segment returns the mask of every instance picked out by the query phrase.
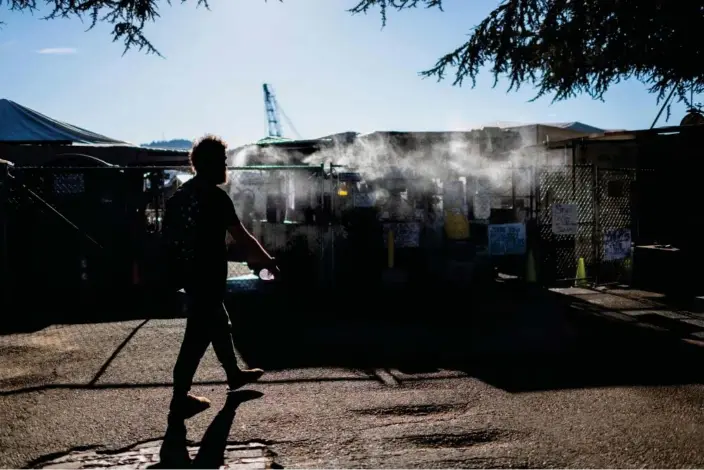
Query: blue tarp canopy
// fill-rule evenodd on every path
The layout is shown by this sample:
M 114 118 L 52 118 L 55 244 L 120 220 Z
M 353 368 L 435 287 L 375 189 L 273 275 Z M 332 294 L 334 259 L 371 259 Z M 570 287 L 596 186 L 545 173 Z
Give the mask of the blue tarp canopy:
M 6 99 L 0 99 L 0 142 L 33 143 L 45 143 L 58 142 L 78 144 L 97 144 L 130 145 L 125 142 L 113 139 L 51 118 L 31 109 Z

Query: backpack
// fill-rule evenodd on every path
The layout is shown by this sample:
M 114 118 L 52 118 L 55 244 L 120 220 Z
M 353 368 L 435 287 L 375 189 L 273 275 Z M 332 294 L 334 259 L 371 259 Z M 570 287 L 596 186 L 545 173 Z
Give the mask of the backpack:
M 185 194 L 178 192 L 167 201 L 161 229 L 160 246 L 162 271 L 161 275 L 163 287 L 172 290 L 181 290 L 185 284 L 185 276 L 187 272 L 189 261 L 192 257 L 193 248 L 188 244 L 190 225 L 186 219 L 184 210 L 189 209 L 184 205 L 188 203 L 184 198 Z

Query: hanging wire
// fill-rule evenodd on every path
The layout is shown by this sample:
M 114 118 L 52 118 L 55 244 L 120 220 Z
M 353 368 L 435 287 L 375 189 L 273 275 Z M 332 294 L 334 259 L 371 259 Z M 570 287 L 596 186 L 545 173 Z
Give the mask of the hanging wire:
M 17 180 L 14 175 L 9 175 L 9 178 L 13 180 L 25 191 L 33 198 L 56 215 L 71 227 L 102 250 L 104 247 L 86 232 L 80 228 L 65 216 L 56 208 L 22 183 Z
M 298 139 L 302 139 L 301 135 L 296 129 L 292 122 L 288 117 L 284 110 L 277 101 L 277 105 L 279 112 L 286 122 L 288 127 L 290 128 L 293 133 Z
M 670 94 L 665 101 L 659 111 L 649 129 L 653 129 L 661 116 L 663 112 L 669 104 L 669 103 L 678 87 L 679 83 L 679 82 L 674 85 Z

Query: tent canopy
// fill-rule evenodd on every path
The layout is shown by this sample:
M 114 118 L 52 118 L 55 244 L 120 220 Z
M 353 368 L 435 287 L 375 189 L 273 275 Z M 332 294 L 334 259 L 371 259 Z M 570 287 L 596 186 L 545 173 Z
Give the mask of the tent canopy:
M 128 143 L 110 138 L 51 118 L 31 109 L 6 99 L 0 99 L 0 142 L 13 143 L 46 143 L 59 142 L 77 144 L 98 144 L 129 145 Z

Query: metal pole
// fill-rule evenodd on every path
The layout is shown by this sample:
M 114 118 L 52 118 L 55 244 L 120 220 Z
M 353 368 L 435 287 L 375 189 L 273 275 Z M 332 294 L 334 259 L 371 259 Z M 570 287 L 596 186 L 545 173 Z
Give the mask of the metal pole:
M 541 228 L 541 222 L 542 212 L 540 179 L 541 169 L 536 162 L 533 162 L 532 182 L 531 195 L 534 201 L 535 209 L 534 215 L 535 223 L 534 227 L 536 240 L 532 244 L 534 249 L 534 253 L 537 269 L 537 280 L 543 285 L 545 281 L 544 256 L 543 257 L 545 245 Z
M 679 82 L 680 81 L 676 82 L 670 94 L 665 101 L 659 111 L 649 129 L 653 129 L 660 117 L 666 107 L 677 89 L 678 84 L 679 86 Z
M 103 171 L 107 170 L 118 171 L 152 171 L 175 170 L 180 170 L 186 173 L 192 173 L 191 167 L 180 165 L 169 165 L 129 166 L 108 165 L 110 166 L 13 166 L 17 169 L 32 169 L 53 170 L 58 172 L 95 171 Z M 274 171 L 293 170 L 310 171 L 317 170 L 322 167 L 316 165 L 251 165 L 249 166 L 228 166 L 227 171 Z
M 535 187 L 535 177 L 536 173 L 535 171 L 536 163 L 534 162 L 530 169 L 530 178 L 529 201 L 529 214 L 530 214 L 529 218 L 533 219 L 537 217 L 537 207 L 534 207 L 535 201 L 534 197 Z
M 572 175 L 572 198 L 571 203 L 576 203 L 576 176 L 577 170 L 576 161 L 574 157 L 575 153 L 575 149 L 573 146 L 573 150 Z M 580 150 L 583 150 L 583 146 L 580 146 Z
M 593 283 L 598 284 L 599 280 L 599 272 L 601 268 L 601 239 L 602 239 L 600 231 L 600 204 L 599 200 L 600 192 L 599 169 L 596 164 L 592 163 L 593 169 L 593 176 L 592 180 L 593 192 L 593 199 L 592 203 L 593 211 L 593 247 L 595 271 L 594 276 L 595 282 Z
M 515 162 L 513 160 L 511 163 L 511 187 L 512 193 L 511 191 L 512 203 L 512 209 L 515 214 L 516 206 L 516 170 Z
M 579 235 L 579 216 L 580 208 L 577 203 L 576 192 L 576 176 L 578 171 L 578 167 L 576 166 L 575 151 L 575 147 L 573 143 L 572 153 L 573 155 L 571 168 L 572 172 L 572 189 L 570 203 L 577 205 L 577 234 L 574 235 L 574 259 L 577 270 L 579 267 L 580 252 Z M 580 150 L 583 150 L 583 147 L 580 147 Z M 576 273 L 576 270 L 572 271 Z
M 328 267 L 325 259 L 326 243 L 327 243 L 322 224 L 324 207 L 325 185 L 325 177 L 324 162 L 320 166 L 319 204 L 319 205 L 315 222 L 319 235 L 321 250 L 321 265 L 320 267 L 324 274 L 323 279 L 329 279 L 329 277 L 332 273 L 328 271 Z
M 9 216 L 8 212 L 9 184 L 9 163 L 0 159 L 0 303 L 8 305 L 3 305 L 5 312 L 9 306 L 10 302 L 9 297 L 13 290 L 9 283 L 10 279 L 9 274 L 9 262 L 8 257 L 9 249 L 7 236 L 8 222 Z
M 334 224 L 335 220 L 335 202 L 337 195 L 337 191 L 339 184 L 339 179 L 336 184 L 333 185 L 333 189 L 331 192 L 331 203 L 330 207 L 331 215 L 329 229 L 331 240 L 331 272 L 332 270 L 331 282 L 333 289 L 335 286 L 335 230 Z M 330 166 L 331 182 L 333 177 L 333 168 L 331 162 Z

